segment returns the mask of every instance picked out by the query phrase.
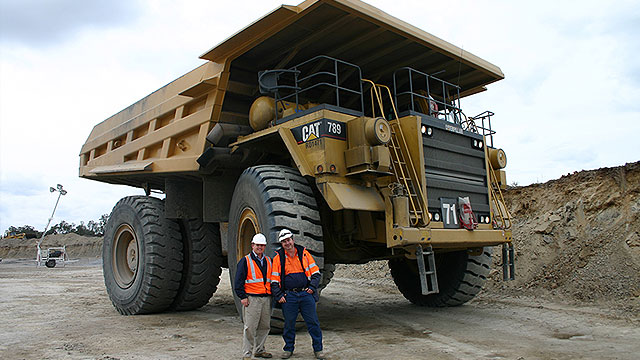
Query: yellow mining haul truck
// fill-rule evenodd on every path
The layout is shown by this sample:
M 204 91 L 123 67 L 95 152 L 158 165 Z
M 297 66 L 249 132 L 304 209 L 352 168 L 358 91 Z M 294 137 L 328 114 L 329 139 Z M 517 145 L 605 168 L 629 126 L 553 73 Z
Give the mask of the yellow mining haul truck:
M 485 90 L 486 85 L 504 78 L 500 68 L 358 0 L 308 0 L 296 6 L 281 6 L 200 56 L 206 63 L 95 126 L 80 153 L 80 177 L 145 189 L 146 196 L 129 196 L 116 203 L 106 227 L 103 251 L 105 286 L 116 309 L 123 314 L 195 309 L 207 303 L 216 289 L 222 267 L 227 265 L 233 282 L 237 260 L 250 250 L 250 238 L 259 231 L 268 236 L 268 254 L 278 247 L 276 233 L 285 227 L 294 232 L 296 241 L 312 252 L 323 272 L 323 287 L 329 282 L 337 263 L 352 264 L 385 259 L 400 291 L 414 304 L 430 306 L 453 306 L 465 303 L 479 292 L 490 270 L 492 246 L 503 245 L 504 278 L 513 277 L 513 249 L 511 245 L 511 223 L 500 190 L 505 184 L 506 153 L 494 146 L 490 111 L 471 118 L 461 110 L 460 99 Z M 149 195 L 153 192 L 165 193 L 164 201 Z
M 5 234 L 4 239 L 23 239 L 27 237 L 26 233 L 22 233 L 12 232 L 6 231 Z

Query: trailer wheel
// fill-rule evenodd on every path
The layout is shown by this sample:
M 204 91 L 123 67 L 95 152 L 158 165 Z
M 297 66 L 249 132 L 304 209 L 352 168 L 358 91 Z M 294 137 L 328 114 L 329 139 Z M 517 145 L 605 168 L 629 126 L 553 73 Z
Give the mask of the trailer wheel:
M 320 269 L 324 269 L 324 248 L 322 228 L 317 204 L 310 186 L 297 170 L 288 167 L 275 165 L 266 165 L 247 168 L 240 177 L 233 195 L 229 217 L 228 246 L 228 262 L 230 279 L 233 288 L 238 260 L 251 251 L 251 240 L 254 234 L 261 232 L 267 237 L 267 248 L 265 253 L 272 258 L 280 245 L 277 240 L 277 234 L 282 228 L 287 228 L 293 232 L 296 244 L 305 246 L 312 255 Z M 277 332 L 283 326 L 281 309 L 275 306 L 272 318 L 272 330 Z M 234 291 L 234 297 L 237 310 L 241 314 L 241 304 Z
M 45 266 L 48 268 L 54 268 L 56 265 L 56 261 L 54 259 L 50 259 L 45 262 Z
M 121 199 L 114 207 L 106 225 L 103 246 L 103 273 L 107 292 L 115 308 L 123 315 L 132 315 L 164 311 L 171 305 L 175 298 L 180 285 L 182 265 L 182 240 L 178 224 L 164 217 L 164 203 L 159 199 L 143 196 L 132 196 Z
M 470 255 L 468 251 L 460 251 L 436 254 L 436 267 L 439 293 L 425 295 L 421 295 L 421 288 L 417 265 L 417 261 L 404 258 L 390 259 L 389 264 L 394 282 L 404 297 L 414 304 L 422 306 L 435 307 L 460 306 L 470 300 L 480 292 L 490 271 L 492 248 L 486 247 L 481 255 L 475 256 Z
M 200 219 L 181 220 L 181 226 L 184 249 L 182 279 L 178 294 L 171 307 L 172 310 L 183 311 L 193 310 L 206 305 L 217 288 L 220 279 L 222 259 L 220 232 L 218 224 L 204 222 Z

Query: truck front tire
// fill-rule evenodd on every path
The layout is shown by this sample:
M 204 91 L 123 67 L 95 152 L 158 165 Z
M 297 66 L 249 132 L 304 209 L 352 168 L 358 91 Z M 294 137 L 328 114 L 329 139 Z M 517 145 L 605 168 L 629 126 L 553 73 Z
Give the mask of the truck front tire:
M 480 292 L 490 271 L 491 257 L 491 248 L 486 247 L 480 255 L 473 256 L 467 251 L 460 251 L 436 254 L 436 269 L 439 293 L 422 295 L 417 265 L 417 261 L 404 258 L 389 259 L 389 265 L 393 279 L 399 290 L 410 302 L 419 306 L 440 307 L 459 306 L 469 301 Z
M 103 272 L 107 293 L 117 311 L 124 315 L 131 315 L 160 312 L 166 310 L 174 302 L 180 285 L 182 268 L 183 248 L 179 225 L 164 217 L 164 206 L 161 200 L 145 196 L 132 196 L 121 199 L 114 207 L 105 228 L 105 235 L 103 245 Z
M 276 237 L 280 230 L 286 228 L 293 232 L 295 243 L 306 247 L 312 255 L 320 269 L 324 269 L 324 248 L 322 228 L 317 204 L 310 186 L 297 170 L 288 167 L 275 165 L 253 166 L 245 170 L 238 181 L 233 195 L 229 217 L 228 248 L 228 264 L 231 283 L 233 288 L 238 260 L 252 250 L 250 245 L 253 235 L 259 232 L 267 236 L 267 247 L 265 254 L 273 258 L 276 250 L 280 245 Z M 278 330 L 282 326 L 280 309 L 276 308 L 272 317 L 272 329 Z M 241 305 L 234 291 L 234 297 L 238 311 L 241 315 Z

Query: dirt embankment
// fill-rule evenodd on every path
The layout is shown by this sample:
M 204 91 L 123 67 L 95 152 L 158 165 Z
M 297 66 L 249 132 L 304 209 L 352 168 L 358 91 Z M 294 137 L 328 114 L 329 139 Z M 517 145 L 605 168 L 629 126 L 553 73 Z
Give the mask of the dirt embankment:
M 41 246 L 43 251 L 50 247 L 59 247 L 66 246 L 67 254 L 72 258 L 101 257 L 102 245 L 102 237 L 86 237 L 72 233 L 70 234 L 63 234 L 49 235 L 45 237 Z M 39 239 L 0 239 L 0 258 L 31 259 L 35 260 L 37 251 L 37 243 Z
M 623 166 L 576 173 L 546 183 L 513 188 L 505 192 L 505 199 L 513 218 L 513 235 L 516 252 L 516 280 L 511 282 L 496 281 L 502 277 L 498 266 L 501 262 L 499 250 L 494 257 L 495 270 L 487 287 L 488 291 L 505 291 L 515 294 L 522 292 L 530 294 L 555 297 L 583 302 L 600 301 L 610 301 L 640 312 L 640 161 Z

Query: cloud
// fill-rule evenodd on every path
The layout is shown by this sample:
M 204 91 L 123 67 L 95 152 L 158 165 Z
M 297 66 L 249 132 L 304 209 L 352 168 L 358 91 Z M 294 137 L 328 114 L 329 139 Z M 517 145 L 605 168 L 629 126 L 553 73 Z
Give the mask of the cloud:
M 0 232 L 10 226 L 30 225 L 43 230 L 55 203 L 57 193 L 50 194 L 48 188 L 61 182 L 69 193 L 60 200 L 53 223 L 63 220 L 76 223 L 97 219 L 103 214 L 108 213 L 120 198 L 130 195 L 143 195 L 143 190 L 125 186 L 118 186 L 78 178 L 79 151 L 94 125 L 204 62 L 198 56 L 227 37 L 277 6 L 281 2 L 247 1 L 242 7 L 210 0 L 182 2 L 163 0 L 140 0 L 133 6 L 124 1 L 113 2 L 116 11 L 96 23 L 90 17 L 67 26 L 44 46 L 30 36 L 12 33 L 12 41 L 31 41 L 18 46 L 0 41 L 0 200 Z M 96 10 L 90 0 L 73 5 Z M 0 0 L 2 17 L 9 3 Z M 105 4 L 97 4 L 97 10 L 108 12 Z M 25 1 L 27 10 L 34 1 Z M 55 20 L 48 25 L 55 28 Z
M 91 27 L 108 27 L 126 24 L 139 16 L 141 10 L 137 1 L 129 0 L 101 0 L 87 1 L 65 0 L 0 0 L 0 41 L 13 42 L 31 46 L 52 45 L 71 36 L 80 30 Z

